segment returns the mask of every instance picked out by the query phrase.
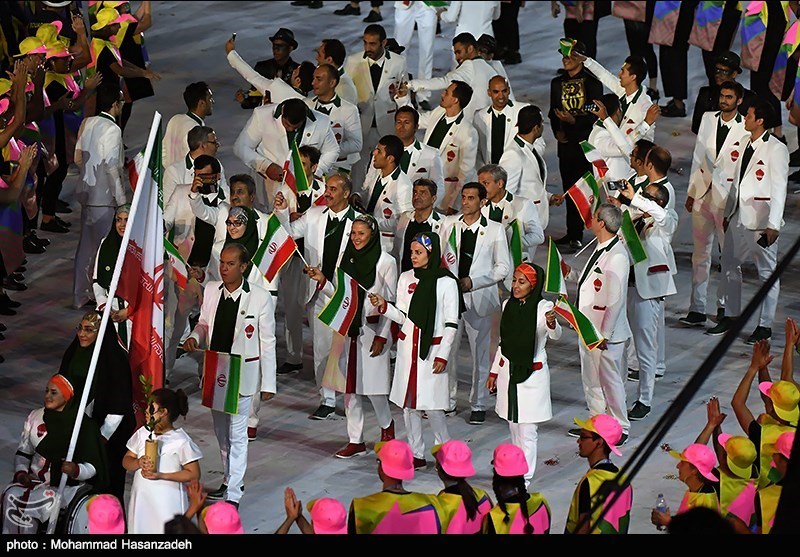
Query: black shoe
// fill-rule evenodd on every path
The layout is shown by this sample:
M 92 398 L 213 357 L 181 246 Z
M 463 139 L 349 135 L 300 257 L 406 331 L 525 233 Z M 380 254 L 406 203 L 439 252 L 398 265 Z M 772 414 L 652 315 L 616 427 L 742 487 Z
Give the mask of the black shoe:
M 34 241 L 30 236 L 26 236 L 23 240 L 23 249 L 24 253 L 31 254 L 41 254 L 46 252 L 46 248 L 42 245 Z
M 468 424 L 479 425 L 485 423 L 485 418 L 486 412 L 484 411 L 472 411 L 469 420 Z
M 444 413 L 446 417 L 452 416 L 456 414 L 457 413 L 457 409 L 455 406 L 454 408 L 447 410 Z
M 5 359 L 1 354 L 0 356 L 0 363 L 2 363 L 6 360 Z
M 18 271 L 16 271 L 9 274 L 8 277 L 10 279 L 17 282 L 24 282 L 25 278 L 23 274 Z
M 55 212 L 58 213 L 67 214 L 72 213 L 72 210 L 67 202 L 65 202 L 59 199 L 56 204 L 56 207 Z
M 636 401 L 633 406 L 628 412 L 627 415 L 630 420 L 635 421 L 641 420 L 648 416 L 651 410 L 650 406 L 645 405 L 639 401 Z
M 629 438 L 629 434 L 625 433 L 623 433 L 619 441 L 616 445 L 618 447 L 622 446 L 626 444 Z
M 47 238 L 39 238 L 35 230 L 32 230 L 28 235 L 34 242 L 39 244 L 44 247 L 50 246 L 51 240 Z
M 703 326 L 707 319 L 705 314 L 697 312 L 691 311 L 685 316 L 679 319 L 679 323 L 688 326 L 692 327 L 697 326 Z
M 316 1 L 313 0 L 309 2 L 307 6 L 311 9 L 318 9 L 323 7 L 323 2 L 320 0 Z
M 307 0 L 296 0 L 291 2 L 290 1 L 290 5 L 295 6 L 300 6 L 304 7 L 309 5 L 311 1 Z
M 571 240 L 568 245 L 570 249 L 577 250 L 575 251 L 580 250 L 583 246 L 582 242 L 578 240 Z
M 286 362 L 280 366 L 277 371 L 277 375 L 283 375 L 293 373 L 299 371 L 303 369 L 303 363 L 296 364 L 292 364 L 288 362 Z
M 555 240 L 554 241 L 555 244 L 560 246 L 563 245 L 567 245 L 570 243 L 571 239 L 569 236 L 565 235 Z
M 730 328 L 733 322 L 733 317 L 723 317 L 719 321 L 717 325 L 707 330 L 705 334 L 712 336 L 717 336 L 724 335 Z
M 227 491 L 228 486 L 223 483 L 217 490 L 207 493 L 206 498 L 209 500 L 223 500 Z
M 55 215 L 54 218 L 55 222 L 56 222 L 62 226 L 69 228 L 72 226 L 72 223 L 66 221 Z
M 27 271 L 27 267 L 23 265 L 20 265 L 16 270 L 15 272 L 24 273 Z
M 325 420 L 330 416 L 334 414 L 335 409 L 336 408 L 322 404 L 309 416 L 309 419 L 320 420 Z
M 383 20 L 382 16 L 380 13 L 373 10 L 370 10 L 369 14 L 361 21 L 368 23 L 378 22 Z
M 761 340 L 767 340 L 771 338 L 771 328 L 761 326 L 757 326 L 753 333 L 746 339 L 745 343 L 751 345 L 752 345 Z
M 502 62 L 506 65 L 513 65 L 518 64 L 522 62 L 521 56 L 519 52 L 508 52 Z
M 634 382 L 639 382 L 640 378 L 639 377 L 639 371 L 637 370 L 629 370 L 627 377 L 628 380 Z
M 582 430 L 579 428 L 574 428 L 568 430 L 567 434 L 572 437 L 579 438 Z
M 6 277 L 2 283 L 2 287 L 7 290 L 20 291 L 27 290 L 27 286 L 23 283 L 13 280 L 9 277 Z
M 56 233 L 65 233 L 69 232 L 69 228 L 60 224 L 54 219 L 47 222 L 42 222 L 39 227 L 39 229 L 44 231 Z
M 649 97 L 650 97 L 651 101 L 656 101 L 660 99 L 660 94 L 658 90 L 656 89 L 650 88 L 648 87 L 646 92 Z
M 7 330 L 7 326 L 6 326 L 2 323 L 0 323 L 0 332 L 5 332 Z
M 361 11 L 360 12 L 360 7 L 355 7 L 348 3 L 345 7 L 334 11 L 333 14 L 342 16 L 349 15 L 360 15 Z
M 13 309 L 7 306 L 0 306 L 0 315 L 12 316 L 17 314 L 17 312 Z
M 685 117 L 686 115 L 685 105 L 680 108 L 675 104 L 674 100 L 670 100 L 665 106 L 660 106 L 661 112 L 661 117 Z
M 800 167 L 800 149 L 797 149 L 790 154 L 789 165 L 791 167 Z
M 718 308 L 716 312 L 715 318 L 717 322 L 721 321 L 725 316 L 725 309 L 723 308 Z

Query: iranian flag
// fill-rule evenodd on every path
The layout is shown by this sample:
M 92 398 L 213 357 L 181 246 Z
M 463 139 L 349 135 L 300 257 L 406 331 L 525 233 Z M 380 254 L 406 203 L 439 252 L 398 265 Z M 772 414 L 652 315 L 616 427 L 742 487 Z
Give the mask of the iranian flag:
M 205 350 L 204 355 L 202 382 L 202 405 L 210 409 L 231 414 L 238 414 L 239 386 L 242 360 L 240 355 L 231 354 L 209 350 Z
M 578 334 L 581 340 L 588 350 L 593 350 L 604 340 L 591 321 L 562 295 L 557 301 L 554 308 L 557 314 L 564 318 Z
M 284 183 L 297 195 L 306 192 L 310 189 L 310 183 L 302 164 L 298 147 L 295 139 L 293 139 L 289 156 L 284 164 Z
M 253 263 L 269 282 L 273 282 L 278 272 L 291 258 L 297 247 L 296 242 L 281 224 L 275 214 L 271 214 L 267 221 L 267 230 L 264 238 L 252 259 Z
M 565 281 L 566 273 L 566 267 L 552 237 L 550 237 L 549 242 L 548 259 L 546 273 L 546 280 L 544 286 L 544 292 L 559 294 L 567 297 L 567 290 Z
M 583 177 L 566 191 L 566 195 L 570 197 L 577 208 L 586 227 L 589 228 L 592 217 L 599 203 L 599 190 L 598 185 L 595 179 L 588 171 Z
M 647 259 L 647 254 L 628 210 L 623 210 L 622 222 L 620 228 L 620 233 L 635 263 L 638 263 Z
M 453 225 L 448 240 L 444 247 L 442 255 L 442 264 L 451 271 L 454 275 L 458 276 L 458 255 L 456 236 L 456 227 Z
M 608 170 L 607 164 L 595 147 L 587 141 L 581 141 L 580 145 L 586 158 L 593 166 L 594 172 L 598 179 L 600 179 L 604 177 Z
M 361 301 L 359 295 L 359 284 L 351 277 L 340 268 L 337 268 L 336 283 L 336 288 L 333 296 L 320 313 L 318 314 L 318 318 L 341 335 L 346 335 L 355 317 L 357 307 Z
M 156 111 L 144 153 L 136 159 L 138 164 L 135 168 L 137 179 L 127 225 L 116 266 L 115 273 L 119 278 L 118 287 L 113 294 L 122 297 L 128 304 L 132 328 L 129 357 L 133 381 L 137 421 L 141 425 L 144 419 L 140 375 L 155 389 L 163 387 L 164 365 L 164 314 L 163 310 L 164 294 L 164 254 L 162 180 L 163 176 L 161 114 Z
M 509 249 L 514 269 L 523 262 L 522 230 L 518 219 L 516 219 L 510 224 L 511 234 L 509 241 Z
M 189 275 L 188 271 L 189 267 L 180 254 L 177 248 L 166 237 L 164 240 L 164 247 L 165 255 L 170 264 L 172 271 L 172 278 L 181 290 L 185 290 L 188 281 Z

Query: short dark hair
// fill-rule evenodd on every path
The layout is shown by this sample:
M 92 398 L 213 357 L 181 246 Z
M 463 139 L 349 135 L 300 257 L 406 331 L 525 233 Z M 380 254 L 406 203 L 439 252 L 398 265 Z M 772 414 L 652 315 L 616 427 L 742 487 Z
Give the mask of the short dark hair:
M 191 83 L 185 88 L 183 95 L 184 102 L 189 110 L 196 108 L 200 101 L 205 100 L 210 89 L 206 82 L 202 81 Z
M 400 113 L 407 113 L 412 114 L 414 121 L 415 127 L 419 127 L 419 112 L 411 106 L 402 106 L 398 108 L 395 112 L 395 120 Z
M 312 166 L 318 164 L 321 156 L 321 153 L 319 149 L 311 145 L 302 145 L 298 148 L 300 155 L 306 156 L 309 160 Z
M 653 186 L 655 192 L 653 196 L 655 201 L 663 208 L 667 206 L 669 202 L 669 192 L 667 188 L 662 184 L 649 184 L 649 186 Z
M 427 178 L 419 178 L 413 182 L 412 192 L 414 187 L 418 186 L 425 187 L 429 190 L 432 196 L 436 196 L 438 191 L 438 186 L 434 181 Z
M 634 145 L 634 149 L 638 158 L 644 161 L 649 153 L 655 145 L 652 141 L 645 139 L 639 139 Z
M 776 121 L 775 112 L 771 104 L 767 100 L 762 97 L 756 97 L 751 104 L 749 108 L 753 108 L 755 119 L 763 119 L 763 127 L 766 128 L 773 127 L 773 122 Z
M 325 70 L 328 74 L 330 79 L 332 79 L 335 81 L 335 85 L 338 85 L 340 80 L 340 75 L 337 67 L 331 64 L 325 63 L 320 65 L 317 69 L 321 69 Z
M 724 89 L 732 90 L 737 99 L 742 99 L 744 95 L 744 87 L 740 83 L 730 80 L 729 80 L 722 83 L 719 87 L 720 91 Z
M 644 59 L 639 55 L 632 55 L 625 58 L 625 63 L 628 64 L 628 71 L 635 76 L 637 85 L 641 84 L 647 76 L 647 65 Z
M 365 29 L 363 35 L 377 35 L 380 41 L 386 40 L 387 36 L 386 32 L 383 26 L 376 24 L 369 24 Z
M 344 64 L 346 57 L 346 50 L 343 44 L 340 40 L 333 38 L 328 39 L 324 39 L 321 41 L 324 51 L 325 57 L 330 57 L 337 66 L 337 70 Z
M 122 92 L 118 83 L 116 80 L 110 80 L 105 82 L 101 82 L 96 89 L 96 109 L 98 114 L 102 111 L 108 111 L 114 104 L 122 99 Z
M 317 65 L 309 61 L 303 61 L 299 66 L 300 89 L 306 94 L 312 90 L 313 75 Z
M 534 127 L 541 125 L 543 123 L 543 119 L 541 111 L 539 107 L 534 105 L 526 105 L 518 111 L 517 122 L 518 132 L 523 135 L 526 134 L 531 133 Z
M 251 196 L 254 196 L 256 192 L 256 185 L 253 177 L 248 174 L 241 173 L 231 176 L 228 180 L 229 185 L 236 183 L 242 183 L 246 185 L 248 192 Z
M 478 47 L 477 41 L 473 34 L 466 32 L 462 32 L 455 36 L 452 40 L 452 45 L 461 44 L 467 46 L 472 46 L 476 48 Z
M 190 152 L 195 150 L 208 141 L 208 135 L 215 132 L 212 127 L 201 125 L 199 125 L 192 128 L 187 135 L 187 141 Z
M 395 135 L 386 135 L 380 138 L 378 143 L 384 146 L 387 156 L 393 157 L 395 166 L 400 166 L 400 160 L 404 151 L 404 146 L 402 141 Z
M 217 158 L 209 155 L 201 155 L 194 159 L 193 164 L 193 169 L 198 170 L 206 167 L 211 166 L 213 173 L 221 173 L 221 164 Z
M 484 200 L 487 196 L 487 192 L 485 186 L 484 186 L 478 182 L 466 182 L 462 188 L 462 192 L 467 189 L 476 189 L 478 192 L 479 199 Z
M 657 172 L 662 175 L 666 175 L 672 163 L 672 158 L 670 152 L 665 148 L 656 144 L 649 152 L 646 159 L 651 163 L 656 171 Z
M 465 82 L 457 80 L 450 82 L 456 85 L 453 92 L 453 96 L 458 99 L 461 109 L 465 108 L 471 100 L 473 95 L 473 90 L 471 86 Z
M 240 264 L 246 263 L 250 261 L 251 257 L 249 251 L 243 244 L 235 242 L 227 242 L 223 247 L 220 254 L 226 250 L 231 249 L 235 249 L 238 253 L 238 260 Z
M 303 100 L 298 98 L 291 98 L 284 101 L 282 105 L 282 114 L 291 125 L 298 125 L 305 121 L 307 116 L 307 106 Z
M 606 108 L 606 113 L 610 116 L 616 113 L 621 107 L 619 99 L 616 95 L 612 93 L 608 93 L 601 96 L 600 100 Z

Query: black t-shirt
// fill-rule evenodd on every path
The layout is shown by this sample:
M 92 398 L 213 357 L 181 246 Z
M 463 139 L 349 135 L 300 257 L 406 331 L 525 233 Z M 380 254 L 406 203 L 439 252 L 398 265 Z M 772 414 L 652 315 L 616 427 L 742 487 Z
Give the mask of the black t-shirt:
M 551 81 L 550 94 L 550 110 L 548 114 L 554 135 L 559 131 L 564 131 L 567 141 L 576 142 L 587 140 L 596 119 L 594 115 L 584 110 L 584 105 L 600 98 L 603 93 L 603 87 L 599 80 L 584 69 L 571 78 L 565 70 L 560 70 L 557 76 Z M 565 109 L 565 105 L 575 119 L 575 124 L 569 124 L 560 120 L 556 115 L 555 109 Z
M 101 74 L 103 83 L 120 83 L 120 77 L 112 70 L 111 66 L 114 62 L 119 63 L 109 48 L 103 48 L 97 59 L 96 68 L 97 73 Z
M 70 45 L 76 44 L 77 36 L 73 30 L 70 15 L 65 8 L 57 12 L 46 10 L 40 10 L 36 13 L 30 15 L 28 20 L 27 31 L 28 36 L 35 36 L 38 29 L 42 24 L 52 23 L 59 20 L 63 24 L 59 36 L 67 37 L 70 41 Z
M 127 61 L 141 68 L 146 68 L 143 51 L 143 46 L 135 41 L 137 33 L 138 22 L 132 22 L 126 27 L 126 32 L 120 47 L 120 54 L 123 60 Z M 123 83 L 125 87 L 128 99 L 132 102 L 141 99 L 154 96 L 154 90 L 149 79 L 142 77 L 136 77 L 134 78 L 123 78 Z

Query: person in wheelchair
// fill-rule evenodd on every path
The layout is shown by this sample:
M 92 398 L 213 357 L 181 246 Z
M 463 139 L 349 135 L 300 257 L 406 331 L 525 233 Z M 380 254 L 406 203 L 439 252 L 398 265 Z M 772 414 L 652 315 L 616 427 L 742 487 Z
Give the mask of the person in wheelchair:
M 15 457 L 15 471 L 12 483 L 4 490 L 2 500 L 2 534 L 35 534 L 43 531 L 49 519 L 62 474 L 66 474 L 68 479 L 62 495 L 60 507 L 65 510 L 78 492 L 92 491 L 101 492 L 108 486 L 108 468 L 106 455 L 99 428 L 94 421 L 83 419 L 72 461 L 65 461 L 78 412 L 79 400 L 75 399 L 73 386 L 64 376 L 56 374 L 48 381 L 44 396 L 44 406 L 33 410 L 26 419 Z

